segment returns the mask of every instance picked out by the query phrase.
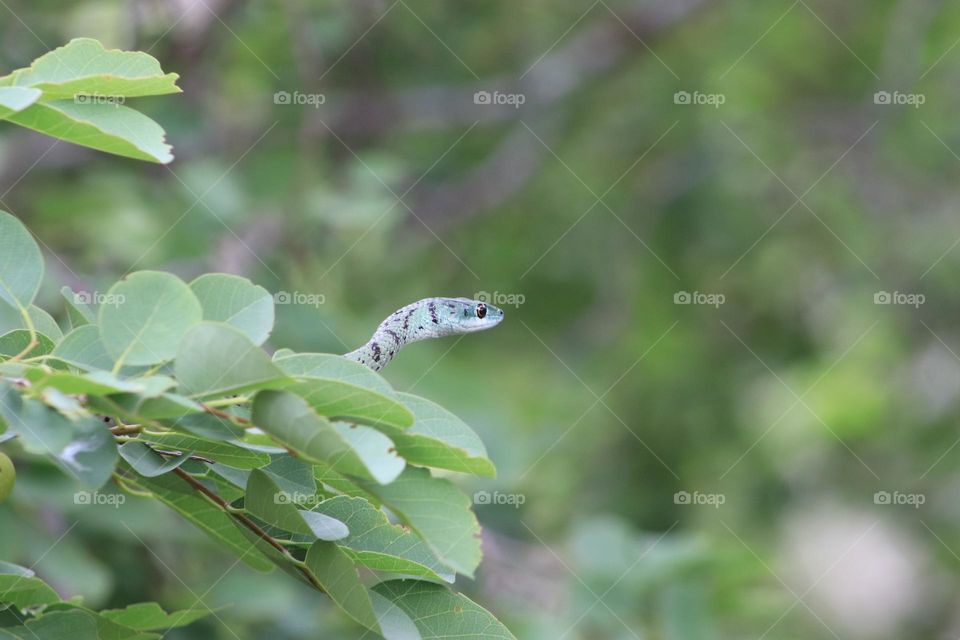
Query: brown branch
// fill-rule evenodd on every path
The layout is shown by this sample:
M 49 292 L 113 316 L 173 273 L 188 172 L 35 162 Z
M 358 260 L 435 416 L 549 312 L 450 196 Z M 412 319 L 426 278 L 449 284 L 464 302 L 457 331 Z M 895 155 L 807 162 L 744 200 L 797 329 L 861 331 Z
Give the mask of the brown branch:
M 172 472 L 179 477 L 193 488 L 211 501 L 257 536 L 266 542 L 285 557 L 291 555 L 284 547 L 248 517 L 242 513 L 238 513 L 220 496 L 206 487 L 188 473 L 178 468 Z M 321 592 L 325 591 L 310 571 L 298 565 L 297 570 L 306 578 L 309 583 Z
M 248 426 L 252 424 L 250 420 L 230 413 L 205 404 L 201 404 L 205 411 L 211 414 L 237 423 L 246 426 Z

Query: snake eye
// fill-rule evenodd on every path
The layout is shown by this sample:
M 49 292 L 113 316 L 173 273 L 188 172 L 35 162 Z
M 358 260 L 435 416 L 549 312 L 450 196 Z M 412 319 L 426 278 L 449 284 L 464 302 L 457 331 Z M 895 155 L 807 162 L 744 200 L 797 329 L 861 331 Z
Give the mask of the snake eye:
M 479 303 L 476 308 L 476 314 L 478 318 L 482 319 L 486 316 L 487 310 L 487 306 L 483 303 Z

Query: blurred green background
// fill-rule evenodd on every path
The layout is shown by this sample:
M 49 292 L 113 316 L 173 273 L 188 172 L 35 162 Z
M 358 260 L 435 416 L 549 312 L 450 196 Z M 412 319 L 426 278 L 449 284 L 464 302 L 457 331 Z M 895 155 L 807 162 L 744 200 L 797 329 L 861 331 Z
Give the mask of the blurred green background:
M 457 480 L 478 500 L 486 554 L 477 582 L 457 584 L 525 639 L 954 638 L 960 635 L 960 521 L 957 431 L 960 385 L 957 274 L 960 263 L 960 123 L 960 5 L 934 0 L 775 1 L 615 0 L 253 2 L 201 0 L 51 2 L 6 0 L 0 8 L 0 67 L 10 71 L 76 36 L 96 37 L 109 46 L 148 51 L 180 77 L 184 95 L 136 101 L 166 128 L 177 158 L 167 168 L 108 156 L 0 125 L 0 199 L 44 244 L 49 272 L 42 306 L 60 310 L 59 285 L 99 292 L 131 269 L 165 269 L 189 279 L 209 270 L 242 274 L 291 301 L 280 306 L 271 347 L 342 353 L 362 343 L 387 313 L 422 296 L 486 296 L 508 314 L 497 331 L 409 347 L 385 373 L 395 386 L 439 401 L 478 429 L 500 471 L 496 481 Z M 56 471 L 20 460 L 17 501 L 0 509 L 0 557 L 30 566 L 60 590 L 102 608 L 155 598 L 169 608 L 209 605 L 218 614 L 167 638 L 362 638 L 327 602 L 280 574 L 257 575 L 158 504 L 129 496 L 120 507 L 73 505 L 73 487 Z

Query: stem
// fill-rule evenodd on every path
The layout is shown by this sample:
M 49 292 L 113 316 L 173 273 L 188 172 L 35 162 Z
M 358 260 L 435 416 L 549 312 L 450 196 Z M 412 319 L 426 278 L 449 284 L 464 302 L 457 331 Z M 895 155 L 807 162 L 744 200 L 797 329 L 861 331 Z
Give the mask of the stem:
M 324 590 L 313 575 L 306 568 L 304 563 L 290 555 L 286 548 L 268 534 L 247 516 L 233 508 L 217 494 L 209 489 L 186 472 L 178 468 L 172 472 L 190 485 L 193 489 L 201 494 L 256 535 L 267 543 L 294 564 L 312 586 L 323 592 Z
M 18 362 L 25 356 L 30 353 L 33 349 L 39 345 L 36 330 L 28 311 L 25 307 L 18 305 L 18 308 L 30 335 L 30 339 L 25 349 L 9 360 L 9 362 Z
M 142 374 L 142 377 L 150 376 L 154 374 L 167 364 L 166 362 L 162 362 L 155 365 Z
M 154 447 L 151 447 L 155 452 L 164 456 L 177 457 L 181 457 L 185 454 L 180 451 L 170 451 L 158 449 Z M 216 464 L 215 461 L 205 457 L 194 455 L 189 455 L 187 459 L 203 462 L 207 464 Z
M 139 425 L 135 425 L 131 426 L 118 426 L 111 428 L 111 433 L 115 436 L 125 436 L 139 434 L 143 430 L 143 426 Z
M 116 472 L 112 474 L 112 476 L 115 482 L 125 491 L 133 495 L 150 498 L 154 498 L 153 494 L 147 491 L 143 491 L 134 489 L 128 484 L 123 476 Z
M 250 420 L 218 409 L 210 403 L 206 404 L 200 403 L 204 410 L 213 415 L 233 421 L 242 426 L 248 426 L 252 424 Z

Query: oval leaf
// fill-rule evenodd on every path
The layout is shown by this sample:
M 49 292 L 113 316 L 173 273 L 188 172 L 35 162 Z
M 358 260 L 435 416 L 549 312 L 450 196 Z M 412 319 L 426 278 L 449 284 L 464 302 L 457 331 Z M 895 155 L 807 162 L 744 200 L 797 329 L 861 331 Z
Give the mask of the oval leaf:
M 341 472 L 374 479 L 380 483 L 391 483 L 403 470 L 405 463 L 396 453 L 393 443 L 389 438 L 370 428 L 340 424 L 335 425 L 319 415 L 299 396 L 283 391 L 260 391 L 254 399 L 252 417 L 253 423 L 310 461 L 328 463 Z
M 79 103 L 71 99 L 36 103 L 7 117 L 10 122 L 72 143 L 131 158 L 164 164 L 173 161 L 172 149 L 165 141 L 165 133 L 161 126 L 143 113 L 119 104 L 98 102 L 90 103 Z
M 298 382 L 287 389 L 304 398 L 321 415 L 336 419 L 345 419 L 371 425 L 384 424 L 399 428 L 407 428 L 413 424 L 413 414 L 395 397 L 395 393 L 385 379 L 365 366 L 342 357 L 328 354 L 299 354 L 275 359 L 276 364 L 289 374 L 298 377 Z
M 430 549 L 417 535 L 402 527 L 390 523 L 385 514 L 365 499 L 338 496 L 319 503 L 312 510 L 332 517 L 344 523 L 350 531 L 349 536 L 337 542 L 356 561 L 372 569 L 391 573 L 416 575 L 439 581 L 453 582 L 454 574 L 449 568 L 442 565 Z
M 253 284 L 248 279 L 226 274 L 206 274 L 191 282 L 190 286 L 201 303 L 204 320 L 222 322 L 232 325 L 248 336 L 255 345 L 263 345 L 273 328 L 274 320 L 274 307 L 272 295 L 264 288 Z
M 364 488 L 375 495 L 394 513 L 423 539 L 442 563 L 471 578 L 481 559 L 480 529 L 476 518 L 470 508 L 471 500 L 448 480 L 432 477 L 428 470 L 409 466 L 400 477 L 387 486 L 360 481 Z
M 164 75 L 158 61 L 147 53 L 105 49 L 99 41 L 89 38 L 77 38 L 64 45 L 36 59 L 29 68 L 14 71 L 8 78 L 12 85 L 22 87 L 27 86 L 42 90 L 44 99 L 72 98 L 78 94 L 88 95 L 136 97 L 180 92 L 175 83 L 179 75 L 173 73 Z
M 0 88 L 0 120 L 5 119 L 12 114 L 22 110 L 37 101 L 43 93 L 39 89 L 23 87 L 4 86 Z
M 99 307 L 100 338 L 107 352 L 115 361 L 130 365 L 149 365 L 161 363 L 173 358 L 181 341 L 191 327 L 201 321 L 202 311 L 199 303 L 189 287 L 178 278 L 168 273 L 145 271 L 132 274 L 112 287 L 107 294 L 117 303 Z
M 335 543 L 318 540 L 310 548 L 305 559 L 307 566 L 330 597 L 347 613 L 358 622 L 369 629 L 379 633 L 380 629 L 368 592 L 361 582 L 354 564 Z
M 270 458 L 267 454 L 254 451 L 224 442 L 209 440 L 179 433 L 144 431 L 138 436 L 138 440 L 156 445 L 162 449 L 174 451 L 189 452 L 212 459 L 222 464 L 240 469 L 254 469 L 270 464 Z
M 385 597 L 405 613 L 415 624 L 423 640 L 436 640 L 458 638 L 483 638 L 487 640 L 516 640 L 512 633 L 490 613 L 462 594 L 455 593 L 442 586 L 428 582 L 412 580 L 390 580 L 376 585 L 372 591 Z M 388 637 L 391 632 L 384 623 L 383 633 Z
M 349 534 L 349 530 L 345 524 L 325 514 L 302 511 L 289 500 L 289 495 L 278 486 L 276 482 L 261 470 L 255 470 L 249 475 L 244 505 L 248 511 L 268 523 L 286 531 L 314 536 L 322 540 L 335 540 L 343 538 Z
M 420 465 L 492 477 L 496 475 L 496 470 L 481 440 L 473 430 L 455 415 L 433 402 L 411 394 L 399 393 L 398 396 L 414 414 L 415 420 L 412 428 L 405 430 L 383 427 L 384 431 L 393 439 L 401 456 L 409 461 Z
M 36 242 L 26 228 L 17 218 L 6 212 L 0 210 L 0 299 L 17 308 L 27 309 L 35 297 L 42 279 L 44 269 L 42 257 Z
M 257 389 L 284 385 L 287 381 L 283 373 L 260 348 L 238 329 L 224 323 L 204 322 L 189 330 L 179 348 L 174 365 L 175 374 L 179 381 L 183 392 L 193 397 L 220 396 Z
M 142 476 L 155 477 L 174 470 L 190 458 L 187 454 L 169 458 L 165 458 L 143 443 L 136 441 L 129 441 L 120 446 L 118 450 L 120 456 L 135 470 Z

